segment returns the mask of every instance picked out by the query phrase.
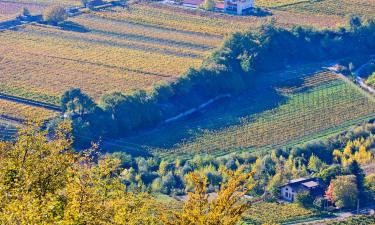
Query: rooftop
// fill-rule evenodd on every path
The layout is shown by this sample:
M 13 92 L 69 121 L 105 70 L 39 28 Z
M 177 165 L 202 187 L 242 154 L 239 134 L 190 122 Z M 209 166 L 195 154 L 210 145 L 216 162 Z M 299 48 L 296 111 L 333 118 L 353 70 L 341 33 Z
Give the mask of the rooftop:
M 308 182 L 302 183 L 302 185 L 308 188 L 312 188 L 320 186 L 319 185 L 319 183 L 315 181 L 310 181 Z

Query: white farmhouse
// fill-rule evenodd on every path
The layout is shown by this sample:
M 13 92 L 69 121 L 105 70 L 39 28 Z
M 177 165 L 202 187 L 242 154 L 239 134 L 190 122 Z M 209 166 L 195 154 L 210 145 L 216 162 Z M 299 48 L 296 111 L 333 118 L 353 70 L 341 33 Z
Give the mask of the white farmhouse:
M 254 0 L 224 0 L 224 11 L 228 13 L 234 13 L 232 14 L 242 15 L 244 14 L 252 8 L 254 7 Z
M 321 184 L 321 183 L 320 179 L 316 178 L 298 178 L 300 179 L 291 180 L 287 183 L 279 188 L 281 188 L 281 199 L 291 202 L 295 202 L 297 194 L 303 192 L 307 191 L 314 199 L 318 197 L 322 197 L 324 194 L 324 190 Z

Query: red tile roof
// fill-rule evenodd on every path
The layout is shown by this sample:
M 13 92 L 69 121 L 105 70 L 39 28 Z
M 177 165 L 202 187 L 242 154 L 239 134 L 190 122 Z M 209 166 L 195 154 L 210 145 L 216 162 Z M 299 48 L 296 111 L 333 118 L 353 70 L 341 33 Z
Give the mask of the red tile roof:
M 215 4 L 217 5 L 215 7 L 218 9 L 224 9 L 224 3 L 220 2 Z

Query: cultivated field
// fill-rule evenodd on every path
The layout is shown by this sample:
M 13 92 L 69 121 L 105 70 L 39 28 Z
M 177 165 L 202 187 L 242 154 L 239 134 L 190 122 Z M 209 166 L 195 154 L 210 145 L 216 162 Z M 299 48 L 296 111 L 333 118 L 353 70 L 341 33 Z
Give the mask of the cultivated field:
M 53 117 L 58 115 L 58 113 L 38 107 L 29 106 L 24 104 L 14 102 L 1 99 L 0 100 L 0 118 L 3 116 L 9 117 L 15 119 L 21 120 L 34 119 L 43 119 L 41 120 L 49 119 Z
M 0 2 L 8 2 L 22 4 L 26 6 L 29 5 L 45 5 L 43 6 L 51 5 L 55 5 L 72 6 L 77 6 L 82 5 L 81 1 L 79 0 L 0 0 Z
M 354 1 L 350 0 L 323 0 L 319 1 L 305 1 L 299 4 L 289 5 L 281 8 L 281 9 L 290 11 L 295 12 L 299 12 L 312 14 L 317 15 L 315 14 L 328 15 L 335 15 L 343 17 L 347 17 L 350 15 L 355 14 L 364 16 L 372 18 L 375 18 L 375 2 L 372 0 L 358 0 Z
M 173 80 L 182 75 L 190 67 L 198 67 L 207 53 L 212 47 L 203 43 L 209 41 L 207 37 L 198 36 L 193 42 L 199 42 L 199 38 L 202 39 L 202 43 L 193 43 L 188 41 L 191 35 L 187 35 L 187 41 L 165 40 L 161 38 L 152 37 L 158 30 L 152 31 L 150 36 L 140 34 L 129 34 L 132 30 L 126 31 L 126 23 L 122 29 L 115 32 L 99 27 L 106 22 L 95 24 L 92 31 L 86 33 L 71 31 L 65 31 L 57 28 L 34 25 L 28 25 L 16 31 L 7 31 L 0 33 L 1 46 L 0 51 L 4 53 L 0 60 L 0 92 L 55 104 L 57 104 L 60 95 L 66 90 L 72 87 L 78 87 L 96 99 L 106 92 L 115 91 L 121 91 L 127 93 L 140 89 L 150 90 L 155 85 Z M 176 31 L 178 38 L 183 39 L 183 34 Z M 114 27 L 107 25 L 109 30 Z M 159 30 L 165 36 L 164 30 Z M 173 31 L 169 36 L 173 38 Z M 134 38 L 127 38 L 132 35 Z
M 1 0 L 0 1 L 0 22 L 7 20 L 13 19 L 18 15 L 19 15 L 23 8 L 28 8 L 31 14 L 40 14 L 46 6 L 39 4 L 27 3 L 9 2 Z
M 353 84 L 347 82 L 337 75 L 321 70 L 315 71 L 308 66 L 282 73 L 278 76 L 267 74 L 263 78 L 273 77 L 272 82 L 265 79 L 257 81 L 263 84 L 262 88 L 250 91 L 245 95 L 224 101 L 211 107 L 203 112 L 185 120 L 167 125 L 160 129 L 124 140 L 139 145 L 145 144 L 144 148 L 150 148 L 157 152 L 164 153 L 178 152 L 186 154 L 202 153 L 223 154 L 227 151 L 247 149 L 260 149 L 284 146 L 288 144 L 311 139 L 334 132 L 364 120 L 375 115 L 375 103 L 373 97 L 368 95 Z
M 290 5 L 299 4 L 303 2 L 307 2 L 311 0 L 271 0 L 257 0 L 253 3 L 255 3 L 255 6 L 259 7 L 272 8 L 276 8 L 282 6 Z
M 316 215 L 313 211 L 306 209 L 295 204 L 289 204 L 267 203 L 262 203 L 251 206 L 249 210 L 245 212 L 243 220 L 248 224 L 280 224 L 284 223 L 312 217 Z
M 199 67 L 202 62 L 222 41 L 226 34 L 237 31 L 257 28 L 268 21 L 269 17 L 238 17 L 215 13 L 188 10 L 159 4 L 132 4 L 129 9 L 118 8 L 86 14 L 71 18 L 67 25 L 61 28 L 32 24 L 10 31 L 0 32 L 0 51 L 4 54 L 0 55 L 0 92 L 11 95 L 54 104 L 58 104 L 60 95 L 66 90 L 72 87 L 78 87 L 97 100 L 105 93 L 113 91 L 120 91 L 128 94 L 139 89 L 150 91 L 156 85 L 170 82 L 181 76 L 191 67 Z M 296 24 L 309 24 L 319 27 L 337 26 L 341 21 L 336 19 L 324 20 L 318 17 L 287 13 L 280 11 L 273 15 L 280 26 L 292 26 Z M 26 4 L 43 5 L 48 1 L 37 0 L 35 1 L 17 1 L 16 5 Z M 64 1 L 63 4 L 72 4 L 76 1 Z

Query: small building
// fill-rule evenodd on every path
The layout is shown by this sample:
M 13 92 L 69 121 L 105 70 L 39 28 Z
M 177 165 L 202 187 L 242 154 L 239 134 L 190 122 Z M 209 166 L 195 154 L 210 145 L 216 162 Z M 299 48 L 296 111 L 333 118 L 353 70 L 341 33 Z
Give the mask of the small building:
M 215 11 L 225 12 L 227 13 L 241 15 L 245 14 L 249 11 L 254 7 L 254 0 L 224 0 L 223 2 L 217 1 L 215 4 Z M 198 8 L 200 5 L 204 3 L 204 0 L 182 0 L 182 5 L 186 7 L 193 8 Z
M 319 197 L 323 197 L 324 193 L 324 189 L 320 180 L 321 179 L 315 178 L 301 178 L 297 179 L 291 180 L 289 182 L 280 187 L 281 189 L 281 199 L 282 199 L 289 202 L 295 202 L 296 198 L 297 193 L 307 192 L 306 191 L 310 193 L 310 194 L 314 199 Z
M 224 0 L 224 10 L 225 12 L 239 15 L 243 15 L 250 11 L 254 6 L 254 0 Z

